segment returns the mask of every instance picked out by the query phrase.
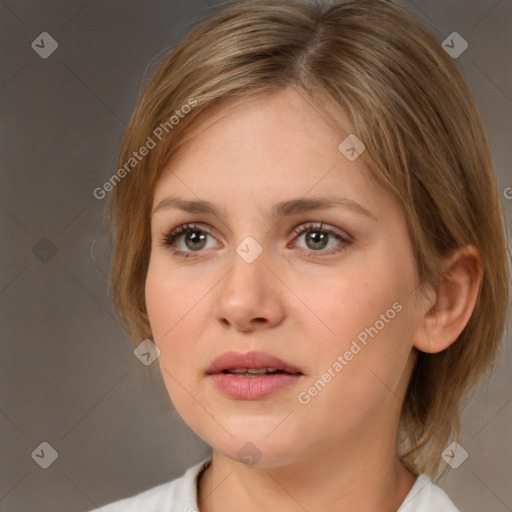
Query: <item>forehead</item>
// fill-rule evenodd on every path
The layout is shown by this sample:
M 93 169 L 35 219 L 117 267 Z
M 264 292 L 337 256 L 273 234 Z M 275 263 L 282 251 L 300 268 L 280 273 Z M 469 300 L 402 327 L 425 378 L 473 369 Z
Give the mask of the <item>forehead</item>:
M 234 107 L 220 108 L 212 111 L 210 122 L 207 117 L 203 119 L 203 125 L 183 149 L 168 162 L 157 184 L 153 204 L 155 205 L 168 195 L 179 196 L 189 199 L 207 199 L 213 202 L 243 206 L 244 202 L 255 200 L 260 204 L 278 202 L 286 198 L 313 195 L 332 195 L 336 192 L 344 197 L 350 197 L 361 203 L 371 204 L 377 191 L 375 184 L 369 177 L 361 158 L 351 161 L 340 151 L 339 145 L 350 133 L 350 128 L 337 128 L 317 106 L 291 87 L 271 94 L 252 98 Z

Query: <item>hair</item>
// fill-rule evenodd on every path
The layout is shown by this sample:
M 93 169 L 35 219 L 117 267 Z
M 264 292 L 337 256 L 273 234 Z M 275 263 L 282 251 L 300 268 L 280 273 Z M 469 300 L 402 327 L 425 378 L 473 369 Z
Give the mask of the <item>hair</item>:
M 223 112 L 250 99 L 291 87 L 315 102 L 344 134 L 348 128 L 366 145 L 361 157 L 367 172 L 399 203 L 405 217 L 414 252 L 420 293 L 442 282 L 442 262 L 455 250 L 471 243 L 480 251 L 483 276 L 473 314 L 457 340 L 441 353 L 419 352 L 403 402 L 400 421 L 399 455 L 403 463 L 415 472 L 426 472 L 432 476 L 439 469 L 442 451 L 450 441 L 459 439 L 461 410 L 479 378 L 489 374 L 498 353 L 508 314 L 510 272 L 506 228 L 498 185 L 485 132 L 471 94 L 456 64 L 419 20 L 388 0 L 367 0 L 307 3 L 296 0 L 250 0 L 232 4 L 198 24 L 166 53 L 140 95 L 120 149 L 117 174 L 119 179 L 110 195 L 108 209 L 111 224 L 113 248 L 110 277 L 110 293 L 133 347 L 152 335 L 145 304 L 145 284 L 151 248 L 150 216 L 155 187 L 164 167 L 211 118 L 212 111 Z M 120 172 L 135 152 L 151 139 L 157 143 L 130 173 Z M 155 134 L 166 131 L 160 141 Z

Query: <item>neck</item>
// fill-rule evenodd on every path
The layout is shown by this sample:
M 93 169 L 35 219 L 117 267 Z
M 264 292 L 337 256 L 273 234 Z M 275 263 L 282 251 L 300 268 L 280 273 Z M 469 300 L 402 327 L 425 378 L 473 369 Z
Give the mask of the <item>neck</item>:
M 212 462 L 199 481 L 198 504 L 201 512 L 267 511 L 296 512 L 305 510 L 312 512 L 323 510 L 350 512 L 396 512 L 406 497 L 416 478 L 401 464 L 396 455 L 396 443 L 383 443 L 382 438 L 372 439 L 360 435 L 358 439 L 365 443 L 364 447 L 358 442 L 348 449 L 334 450 L 330 447 L 322 452 L 315 448 L 314 454 L 306 455 L 290 464 L 277 466 L 273 465 L 248 467 L 217 452 L 213 451 Z

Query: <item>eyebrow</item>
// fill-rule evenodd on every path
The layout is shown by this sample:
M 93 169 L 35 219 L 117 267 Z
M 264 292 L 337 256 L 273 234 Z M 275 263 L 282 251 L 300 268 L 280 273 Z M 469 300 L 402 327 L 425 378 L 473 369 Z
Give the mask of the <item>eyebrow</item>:
M 308 212 L 313 210 L 328 209 L 339 207 L 367 217 L 377 221 L 377 217 L 374 214 L 352 199 L 329 196 L 315 196 L 317 197 L 300 198 L 288 200 L 277 203 L 272 206 L 270 214 L 272 218 L 282 218 L 294 214 Z M 191 200 L 175 197 L 167 197 L 160 201 L 154 208 L 151 215 L 155 214 L 158 211 L 166 209 L 178 209 L 192 213 L 213 214 L 211 215 L 220 216 L 219 211 L 211 202 L 203 200 Z

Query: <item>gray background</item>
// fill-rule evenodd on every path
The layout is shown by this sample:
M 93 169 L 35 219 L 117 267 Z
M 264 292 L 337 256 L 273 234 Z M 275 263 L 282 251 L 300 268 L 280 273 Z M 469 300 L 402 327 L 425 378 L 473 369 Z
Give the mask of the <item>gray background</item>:
M 108 297 L 106 283 L 110 253 L 103 213 L 106 203 L 93 198 L 92 190 L 112 175 L 121 139 L 149 64 L 215 7 L 213 0 L 140 0 L 5 0 L 0 2 L 1 54 L 0 98 L 1 112 L 1 158 L 0 217 L 2 244 L 0 275 L 1 322 L 0 393 L 0 510 L 7 512 L 36 512 L 85 511 L 177 477 L 207 454 L 207 449 L 171 409 L 166 409 L 154 396 L 154 386 L 142 376 L 149 370 L 134 357 Z M 512 2 L 508 0 L 404 1 L 404 5 L 428 18 L 440 42 L 455 30 L 469 42 L 469 48 L 457 60 L 469 82 L 486 127 L 502 191 L 512 186 L 511 161 L 512 104 L 511 51 Z M 488 385 L 473 399 L 466 411 L 462 445 L 470 456 L 457 470 L 451 469 L 441 483 L 462 511 L 512 511 L 511 473 L 512 378 L 509 342 Z M 30 455 L 45 440 L 58 452 L 58 458 L 47 470 L 40 467 Z M 60 45 L 48 59 L 42 59 L 30 46 L 46 30 Z M 512 201 L 502 197 L 509 221 L 512 216 Z

